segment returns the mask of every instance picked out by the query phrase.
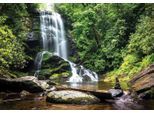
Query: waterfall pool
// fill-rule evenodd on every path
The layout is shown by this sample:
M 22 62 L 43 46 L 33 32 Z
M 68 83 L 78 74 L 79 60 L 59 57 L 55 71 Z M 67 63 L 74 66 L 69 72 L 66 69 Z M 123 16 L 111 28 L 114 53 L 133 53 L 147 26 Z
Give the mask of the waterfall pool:
M 60 104 L 50 103 L 46 102 L 45 97 L 46 96 L 40 96 L 40 94 L 34 94 L 27 96 L 23 98 L 21 98 L 13 97 L 17 99 L 12 100 L 6 99 L 6 101 L 1 101 L 0 99 L 0 109 L 3 110 L 108 110 L 125 109 L 154 109 L 153 107 L 154 105 L 154 100 L 142 100 L 138 103 L 130 103 L 128 107 L 128 104 L 126 107 L 122 102 L 122 100 L 117 101 L 115 100 L 117 102 L 102 102 L 98 104 L 87 105 L 83 105 L 67 104 Z M 107 90 L 113 86 L 113 84 L 109 83 L 97 82 L 99 83 L 95 83 L 91 84 L 92 83 L 86 84 L 78 84 L 75 86 L 70 85 L 72 84 L 63 84 L 72 87 L 77 87 L 81 89 L 94 90 Z M 2 95 L 0 92 L 0 97 L 1 99 Z

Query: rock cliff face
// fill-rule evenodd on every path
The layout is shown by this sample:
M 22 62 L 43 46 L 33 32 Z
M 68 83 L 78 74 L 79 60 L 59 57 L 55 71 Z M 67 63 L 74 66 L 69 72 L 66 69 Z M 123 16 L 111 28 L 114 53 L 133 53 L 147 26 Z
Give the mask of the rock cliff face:
M 139 96 L 140 97 L 144 99 L 147 99 L 154 98 L 154 64 L 148 67 L 148 68 L 142 71 L 131 79 L 130 84 L 132 91 L 137 93 Z

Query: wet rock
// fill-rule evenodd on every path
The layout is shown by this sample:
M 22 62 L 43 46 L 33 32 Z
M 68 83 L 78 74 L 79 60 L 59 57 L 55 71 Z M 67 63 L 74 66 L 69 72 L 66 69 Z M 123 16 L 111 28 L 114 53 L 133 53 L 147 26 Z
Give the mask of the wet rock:
M 24 91 L 20 92 L 20 96 L 23 97 L 28 96 L 26 95 L 30 95 L 30 93 L 28 91 L 22 90 Z
M 91 104 L 98 103 L 100 100 L 96 97 L 92 95 L 85 93 L 77 91 L 69 90 L 63 90 L 59 91 L 53 91 L 48 93 L 47 96 L 46 101 L 53 103 L 58 103 L 73 104 Z
M 2 103 L 12 101 L 21 100 L 21 98 L 19 97 L 21 97 L 19 93 L 10 92 L 8 93 L 4 92 L 0 92 L 0 103 Z
M 18 93 L 14 93 L 10 92 L 12 93 L 6 93 L 4 98 L 2 99 L 5 100 L 14 100 L 15 98 L 15 100 L 20 98 L 20 94 Z
M 50 86 L 54 86 L 58 84 L 50 80 L 46 82 L 48 83 L 46 84 L 52 85 Z
M 139 94 L 139 96 L 138 94 L 139 98 L 145 99 L 149 99 L 154 98 L 154 88 L 153 88 L 149 90 Z
M 123 95 L 123 91 L 120 85 L 119 79 L 116 77 L 115 80 L 115 84 L 114 88 L 109 90 L 108 92 L 113 96 L 111 97 L 119 97 Z
M 5 91 L 16 92 L 20 92 L 24 90 L 29 91 L 27 92 L 33 93 L 42 92 L 48 88 L 49 86 L 45 81 L 41 81 L 36 78 L 37 77 L 31 76 L 27 76 L 23 77 L 15 79 L 8 79 L 0 78 L 0 86 L 4 86 L 0 88 L 0 91 Z
M 45 77 L 45 79 L 49 79 L 49 78 L 53 80 L 58 79 L 62 77 L 69 77 L 70 75 L 70 71 L 71 71 L 69 63 L 60 57 L 55 55 L 48 55 L 48 53 L 44 54 L 44 55 L 42 63 L 42 66 L 39 74 L 39 78 L 41 78 Z
M 39 80 L 38 82 L 41 87 L 45 90 L 49 88 L 50 86 L 47 82 L 43 80 Z
M 50 93 L 49 92 L 57 90 L 55 86 L 54 86 L 50 87 L 50 88 L 46 90 L 46 93 Z
M 134 110 L 141 109 L 144 107 L 138 103 L 139 102 L 133 99 L 135 98 L 133 98 L 128 94 L 124 94 L 123 96 L 119 97 L 118 97 L 115 99 L 113 104 L 114 108 L 118 109 L 119 110 L 129 110 L 133 109 Z
M 129 83 L 130 87 L 131 85 L 131 90 L 139 95 L 139 97 L 144 98 L 142 99 L 147 98 L 145 99 L 150 98 L 148 99 L 153 98 L 154 98 L 154 89 L 153 91 L 154 87 L 154 64 L 150 66 L 146 69 L 142 71 L 138 74 L 133 77 Z
M 118 97 L 123 95 L 123 90 L 119 89 L 111 89 L 107 92 L 111 93 L 112 97 Z

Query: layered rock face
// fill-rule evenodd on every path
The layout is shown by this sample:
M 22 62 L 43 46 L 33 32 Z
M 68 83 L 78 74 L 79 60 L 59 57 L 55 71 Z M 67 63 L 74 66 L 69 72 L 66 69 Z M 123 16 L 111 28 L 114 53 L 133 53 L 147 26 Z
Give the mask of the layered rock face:
M 142 71 L 131 79 L 130 84 L 132 91 L 137 93 L 139 96 L 140 97 L 144 99 L 148 99 L 152 98 L 153 100 L 154 96 L 154 64 L 150 66 L 149 67 Z
M 0 78 L 0 87 L 1 85 L 0 89 L 0 93 L 2 91 L 17 92 L 20 92 L 24 90 L 25 90 L 32 93 L 36 93 L 45 91 L 49 86 L 45 81 L 41 81 L 36 78 L 37 77 L 31 76 L 26 76 L 24 77 L 19 78 L 15 79 L 12 79 Z

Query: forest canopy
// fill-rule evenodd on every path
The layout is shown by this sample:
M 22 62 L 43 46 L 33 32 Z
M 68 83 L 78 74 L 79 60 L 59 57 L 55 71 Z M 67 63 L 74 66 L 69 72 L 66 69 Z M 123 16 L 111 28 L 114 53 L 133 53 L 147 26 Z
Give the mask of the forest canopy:
M 99 73 L 104 73 L 108 72 L 107 76 L 123 75 L 127 76 L 131 76 L 154 62 L 154 42 L 153 25 L 152 10 L 153 4 L 61 4 L 57 6 L 58 11 L 62 14 L 65 19 L 65 23 L 67 27 L 68 32 L 73 38 L 77 46 L 78 52 L 78 56 L 79 54 L 81 60 L 86 67 Z

